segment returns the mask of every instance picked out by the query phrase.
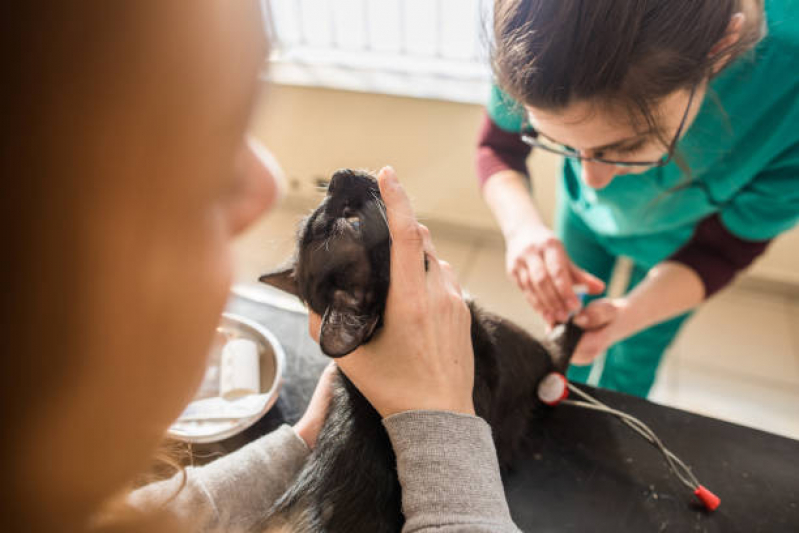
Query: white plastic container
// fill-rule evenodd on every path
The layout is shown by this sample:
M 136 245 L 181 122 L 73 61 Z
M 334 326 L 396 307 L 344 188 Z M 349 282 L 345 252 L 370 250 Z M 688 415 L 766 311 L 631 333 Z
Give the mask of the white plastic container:
M 194 399 L 168 430 L 169 436 L 186 442 L 205 443 L 220 441 L 235 435 L 249 427 L 262 417 L 276 402 L 281 387 L 285 361 L 285 353 L 274 335 L 262 325 L 239 315 L 225 313 L 217 330 L 218 336 L 210 353 L 205 377 Z

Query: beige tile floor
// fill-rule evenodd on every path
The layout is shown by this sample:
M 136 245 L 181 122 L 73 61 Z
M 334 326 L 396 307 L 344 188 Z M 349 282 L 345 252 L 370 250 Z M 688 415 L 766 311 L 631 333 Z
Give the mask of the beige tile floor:
M 750 289 L 736 285 L 716 296 L 697 312 L 667 354 L 650 397 L 653 401 L 799 439 L 799 298 Z M 496 240 L 451 228 L 437 228 L 432 222 L 430 226 L 439 256 L 450 262 L 458 273 L 461 285 L 485 306 L 537 332 L 543 331 L 543 324 L 504 274 L 502 244 Z M 283 262 L 293 251 L 293 234 L 303 213 L 284 207 L 268 215 L 238 240 L 235 247 L 236 279 L 243 282 L 255 280 L 258 275 Z

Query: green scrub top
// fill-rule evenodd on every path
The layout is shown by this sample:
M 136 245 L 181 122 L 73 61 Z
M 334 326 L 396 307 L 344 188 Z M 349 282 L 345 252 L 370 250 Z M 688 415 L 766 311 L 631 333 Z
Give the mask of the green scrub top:
M 614 255 L 625 255 L 648 268 L 667 258 L 691 239 L 695 226 L 703 219 L 717 212 L 729 231 L 745 240 L 767 240 L 793 227 L 799 219 L 799 0 L 766 0 L 767 34 L 754 50 L 737 60 L 712 81 L 696 119 L 679 143 L 677 150 L 691 171 L 687 175 L 676 162 L 638 174 L 618 175 L 605 189 L 595 190 L 582 183 L 580 161 L 564 160 L 560 202 L 577 214 Z M 523 108 L 494 86 L 488 108 L 489 115 L 501 129 L 520 132 L 524 119 Z

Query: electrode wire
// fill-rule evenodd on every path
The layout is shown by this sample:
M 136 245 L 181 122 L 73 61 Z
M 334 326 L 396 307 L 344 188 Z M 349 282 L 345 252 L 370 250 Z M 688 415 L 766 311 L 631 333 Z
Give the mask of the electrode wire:
M 692 490 L 696 490 L 701 485 L 688 466 L 664 445 L 663 443 L 648 426 L 633 416 L 618 410 L 611 408 L 568 382 L 568 387 L 571 392 L 585 400 L 585 401 L 563 399 L 561 403 L 606 413 L 615 416 L 623 423 L 635 431 L 659 450 L 664 457 L 670 469 L 684 485 Z

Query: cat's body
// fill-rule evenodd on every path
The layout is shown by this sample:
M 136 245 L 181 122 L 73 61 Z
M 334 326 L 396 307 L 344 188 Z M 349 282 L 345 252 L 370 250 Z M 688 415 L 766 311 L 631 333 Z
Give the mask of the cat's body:
M 380 329 L 388 288 L 390 260 L 389 233 L 377 184 L 368 174 L 346 170 L 334 174 L 327 197 L 301 228 L 295 265 L 288 269 L 261 277 L 263 281 L 295 293 L 323 318 L 320 345 L 326 354 L 339 358 L 366 342 Z M 312 532 L 397 532 L 402 528 L 401 497 L 392 447 L 378 414 L 344 375 L 339 373 L 328 415 L 313 452 L 298 477 L 270 512 L 269 527 Z M 542 407 L 537 395 L 538 382 L 551 371 L 564 372 L 581 331 L 571 324 L 562 327 L 544 344 L 507 320 L 487 312 L 470 302 L 475 368 L 474 404 L 476 413 L 490 424 L 501 467 L 508 467 L 521 448 Z

